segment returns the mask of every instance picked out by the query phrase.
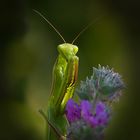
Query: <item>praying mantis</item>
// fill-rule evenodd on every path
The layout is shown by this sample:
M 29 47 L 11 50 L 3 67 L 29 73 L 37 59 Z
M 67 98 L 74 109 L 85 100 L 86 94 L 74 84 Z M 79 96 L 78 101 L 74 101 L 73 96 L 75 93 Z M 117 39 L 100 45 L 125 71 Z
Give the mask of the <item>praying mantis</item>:
M 74 40 L 72 44 L 66 42 L 62 36 L 52 24 L 39 12 L 35 10 L 34 11 L 46 20 L 49 24 L 60 36 L 64 42 L 63 44 L 58 45 L 58 47 L 57 48 L 59 53 L 53 68 L 52 88 L 49 100 L 48 101 L 47 112 L 45 115 L 44 111 L 40 110 L 40 112 L 44 117 L 46 120 L 48 124 L 47 129 L 47 138 L 46 140 L 66 139 L 66 137 L 64 136 L 66 133 L 66 127 L 68 123 L 64 115 L 65 112 L 64 112 L 66 104 L 69 99 L 73 97 L 73 95 L 77 79 L 78 73 L 78 67 L 79 59 L 76 55 L 76 54 L 78 51 L 78 47 L 75 45 L 74 44 L 73 46 Z M 62 132 L 58 132 L 58 130 L 60 131 Z
M 78 69 L 79 59 L 77 55 L 76 55 L 78 51 L 78 47 L 75 45 L 73 45 L 76 39 L 89 27 L 92 23 L 91 23 L 82 30 L 75 38 L 72 42 L 71 44 L 66 42 L 62 35 L 58 31 L 52 24 L 49 20 L 44 17 L 41 13 L 35 10 L 32 10 L 35 12 L 43 18 L 56 32 L 61 38 L 62 39 L 64 43 L 59 45 L 58 46 L 57 48 L 59 53 L 53 68 L 52 79 L 52 88 L 49 100 L 48 99 L 47 112 L 46 114 L 43 110 L 39 110 L 39 111 L 45 119 L 48 125 L 47 126 L 47 135 L 46 140 L 58 140 L 56 139 L 66 140 L 66 131 L 68 123 L 65 117 L 65 107 L 68 100 L 73 97 L 74 92 L 77 79 L 78 75 Z
M 44 115 L 49 125 L 48 127 L 47 140 L 56 140 L 58 136 L 61 137 L 63 137 L 63 140 L 66 138 L 62 136 L 66 134 L 65 133 L 67 124 L 64 114 L 65 107 L 68 100 L 73 97 L 74 90 L 77 79 L 78 71 L 78 63 L 79 59 L 76 55 L 77 51 L 78 51 L 78 47 L 74 45 L 66 43 L 65 43 L 58 46 L 58 50 L 59 54 L 56 60 L 53 70 L 53 76 L 52 89 L 49 101 L 48 102 L 47 113 L 46 117 L 44 113 Z M 54 130 L 57 135 L 57 136 L 53 133 Z M 62 132 L 57 132 L 58 130 L 57 129 Z M 60 134 L 63 132 L 63 135 Z M 41 113 L 43 113 L 42 110 Z

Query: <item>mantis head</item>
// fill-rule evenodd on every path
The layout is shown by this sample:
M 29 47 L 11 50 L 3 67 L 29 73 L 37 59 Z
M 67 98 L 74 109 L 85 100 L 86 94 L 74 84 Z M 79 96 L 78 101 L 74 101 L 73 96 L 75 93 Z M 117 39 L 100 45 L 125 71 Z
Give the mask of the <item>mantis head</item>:
M 75 56 L 78 51 L 78 47 L 75 45 L 67 43 L 63 43 L 63 44 L 58 45 L 58 51 L 61 55 L 63 57 L 67 60 L 71 60 L 69 59 L 73 58 L 73 56 Z

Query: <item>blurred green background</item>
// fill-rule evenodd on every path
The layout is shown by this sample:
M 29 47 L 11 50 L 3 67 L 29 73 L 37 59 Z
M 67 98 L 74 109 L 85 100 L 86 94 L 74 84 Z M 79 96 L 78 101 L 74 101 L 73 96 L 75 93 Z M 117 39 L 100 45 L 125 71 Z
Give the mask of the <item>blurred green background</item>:
M 79 37 L 75 43 L 79 48 L 78 55 L 80 59 L 79 70 L 79 82 L 92 74 L 92 66 L 97 67 L 99 64 L 104 65 L 108 65 L 113 68 L 122 75 L 127 87 L 123 92 L 124 93 L 120 100 L 120 102 L 114 105 L 114 116 L 106 132 L 106 140 L 131 140 L 140 139 L 140 109 L 139 74 L 140 68 L 139 63 L 140 57 L 139 53 L 140 37 L 140 7 L 139 2 L 135 0 L 131 1 L 119 0 L 115 1 L 107 0 L 106 1 L 100 0 L 66 0 L 53 1 L 51 0 L 11 0 L 1 0 L 0 3 L 0 140 L 44 140 L 45 134 L 45 122 L 38 112 L 38 109 L 42 108 L 46 108 L 47 101 L 51 85 L 51 75 L 54 62 L 58 53 L 56 48 L 58 44 L 63 43 L 59 36 L 54 31 L 42 18 L 32 11 L 32 9 L 36 9 L 45 15 L 63 35 L 67 42 L 71 42 L 78 33 L 87 25 L 98 18 L 101 19 L 91 26 Z

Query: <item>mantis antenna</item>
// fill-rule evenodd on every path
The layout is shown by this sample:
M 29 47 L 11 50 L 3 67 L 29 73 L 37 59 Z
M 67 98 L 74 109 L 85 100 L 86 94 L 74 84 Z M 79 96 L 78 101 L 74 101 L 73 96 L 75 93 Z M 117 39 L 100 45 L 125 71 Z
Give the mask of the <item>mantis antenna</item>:
M 75 44 L 73 43 L 79 38 L 81 34 L 85 32 L 91 25 L 96 23 L 96 22 L 102 17 L 98 18 L 87 25 L 84 29 L 79 32 L 73 40 L 71 44 Z
M 63 37 L 60 33 L 54 26 L 47 18 L 46 19 L 44 15 L 43 15 L 38 11 L 33 9 L 34 12 L 36 13 L 46 21 L 55 31 L 61 38 L 64 42 L 65 43 L 66 43 L 65 39 Z

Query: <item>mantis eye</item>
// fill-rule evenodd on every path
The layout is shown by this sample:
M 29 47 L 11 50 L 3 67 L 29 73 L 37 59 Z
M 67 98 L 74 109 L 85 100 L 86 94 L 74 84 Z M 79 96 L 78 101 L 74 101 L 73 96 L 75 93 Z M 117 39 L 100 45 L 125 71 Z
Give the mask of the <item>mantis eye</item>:
M 73 49 L 75 55 L 78 51 L 78 47 L 74 45 L 73 44 Z

